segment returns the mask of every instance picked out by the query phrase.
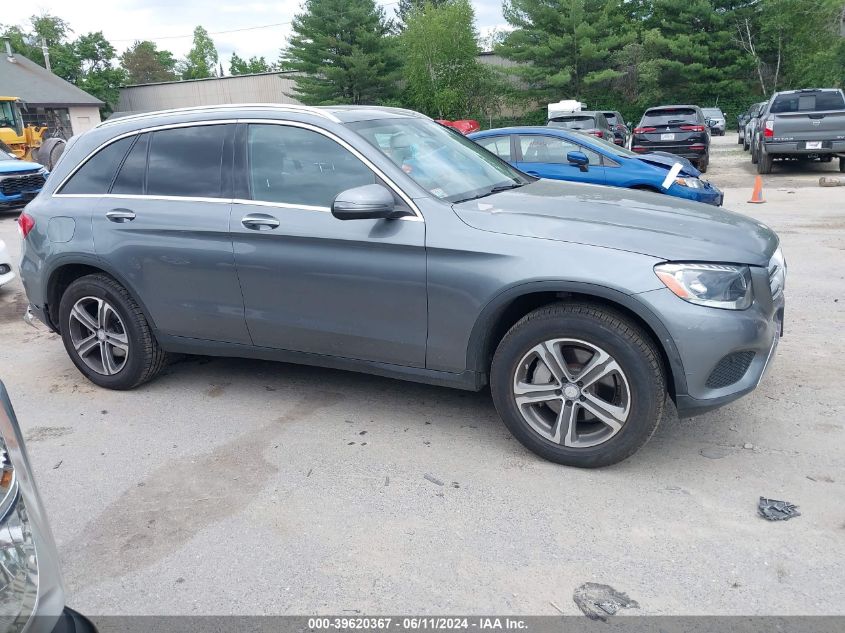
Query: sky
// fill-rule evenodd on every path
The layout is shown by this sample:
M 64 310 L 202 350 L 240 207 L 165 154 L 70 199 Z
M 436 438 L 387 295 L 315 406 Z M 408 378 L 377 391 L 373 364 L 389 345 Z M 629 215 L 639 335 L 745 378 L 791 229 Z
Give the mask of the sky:
M 275 61 L 290 32 L 289 22 L 300 9 L 300 1 L 222 0 L 35 0 L 31 2 L 4 2 L 0 23 L 27 26 L 30 15 L 48 12 L 68 21 L 76 36 L 101 29 L 120 55 L 135 40 L 154 40 L 160 49 L 170 50 L 178 57 L 184 57 L 190 48 L 192 31 L 196 25 L 202 25 L 211 34 L 224 67 L 228 71 L 228 60 L 234 50 L 240 57 L 263 56 L 269 61 Z M 501 0 L 471 0 L 475 10 L 478 30 L 483 36 L 493 29 L 505 26 L 501 11 Z M 399 2 L 388 0 L 376 0 L 392 16 Z M 256 30 L 251 27 L 271 25 Z

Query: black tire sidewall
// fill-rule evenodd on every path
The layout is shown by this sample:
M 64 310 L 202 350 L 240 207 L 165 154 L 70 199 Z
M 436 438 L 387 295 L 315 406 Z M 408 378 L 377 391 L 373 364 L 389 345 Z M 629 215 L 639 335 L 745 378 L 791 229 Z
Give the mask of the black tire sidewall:
M 577 467 L 601 467 L 618 462 L 632 455 L 650 438 L 660 421 L 665 397 L 665 387 L 660 369 L 656 371 L 633 337 L 627 336 L 624 331 L 598 319 L 579 314 L 566 314 L 550 318 L 538 318 L 516 327 L 505 337 L 496 353 L 491 371 L 491 390 L 496 408 L 508 428 L 520 442 L 530 450 L 551 461 Z M 605 443 L 592 448 L 574 449 L 554 444 L 537 434 L 522 417 L 515 403 L 512 392 L 513 379 L 518 363 L 527 351 L 536 344 L 554 338 L 571 338 L 583 340 L 603 348 L 620 364 L 628 380 L 631 400 L 631 407 L 628 419 L 619 433 Z
M 130 389 L 140 381 L 148 362 L 144 355 L 145 351 L 142 330 L 143 324 L 138 322 L 138 317 L 121 293 L 109 283 L 98 277 L 84 277 L 72 283 L 64 293 L 61 299 L 59 313 L 62 340 L 69 356 L 73 363 L 91 382 L 105 388 L 114 389 Z M 69 314 L 75 302 L 88 295 L 106 300 L 117 312 L 124 325 L 129 344 L 129 357 L 125 365 L 117 374 L 110 376 L 99 374 L 88 367 L 75 351 L 70 337 L 68 325 Z

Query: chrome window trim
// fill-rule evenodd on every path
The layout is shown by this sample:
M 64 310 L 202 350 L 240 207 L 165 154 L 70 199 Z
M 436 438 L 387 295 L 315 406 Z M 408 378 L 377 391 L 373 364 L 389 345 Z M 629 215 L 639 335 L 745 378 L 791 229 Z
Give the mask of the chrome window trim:
M 334 133 L 311 124 L 295 121 L 286 121 L 262 119 L 238 119 L 238 123 L 275 125 L 295 127 L 311 130 L 334 141 L 351 153 L 362 162 L 388 185 L 409 207 L 414 215 L 400 218 L 407 221 L 424 221 L 423 216 L 414 202 L 401 188 L 380 169 L 358 150 Z M 299 205 L 288 203 L 273 203 L 271 205 L 281 206 L 286 205 L 282 208 L 303 208 L 304 205 Z M 235 199 L 235 202 L 240 204 L 245 202 L 253 204 L 260 201 Z M 320 206 L 321 210 L 326 208 Z
M 332 140 L 351 153 L 362 162 L 391 188 L 411 209 L 413 216 L 404 216 L 399 220 L 424 222 L 424 218 L 416 204 L 395 182 L 358 150 L 337 135 L 312 124 L 302 122 L 270 119 L 220 119 L 216 120 L 174 123 L 157 125 L 130 131 L 116 136 L 103 143 L 90 152 L 58 185 L 51 196 L 55 198 L 98 198 L 171 200 L 224 202 L 242 205 L 249 204 L 260 206 L 272 206 L 280 208 L 310 210 L 322 212 L 332 212 L 328 207 L 232 198 L 214 198 L 183 196 L 166 196 L 130 194 L 65 194 L 60 192 L 68 181 L 95 155 L 113 143 L 128 137 L 161 130 L 178 128 L 243 123 L 289 126 L 311 130 Z
M 213 112 L 237 109 L 256 109 L 289 112 L 314 115 L 341 124 L 341 120 L 329 111 L 315 107 L 302 105 L 263 103 L 245 103 L 243 104 L 223 104 L 174 108 L 135 114 L 104 121 L 98 124 L 95 128 L 107 127 L 129 121 L 136 121 L 168 114 Z

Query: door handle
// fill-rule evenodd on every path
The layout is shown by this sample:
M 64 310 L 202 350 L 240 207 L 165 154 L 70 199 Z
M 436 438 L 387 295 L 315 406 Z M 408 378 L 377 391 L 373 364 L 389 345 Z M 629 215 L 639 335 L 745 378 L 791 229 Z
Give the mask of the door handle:
M 241 221 L 242 225 L 246 228 L 254 230 L 269 230 L 277 228 L 280 224 L 279 220 L 271 215 L 257 213 L 255 214 L 249 214 L 243 217 Z
M 128 209 L 118 208 L 120 209 L 113 209 L 106 213 L 106 216 L 109 221 L 120 223 L 126 222 L 134 220 L 136 216 L 134 212 Z

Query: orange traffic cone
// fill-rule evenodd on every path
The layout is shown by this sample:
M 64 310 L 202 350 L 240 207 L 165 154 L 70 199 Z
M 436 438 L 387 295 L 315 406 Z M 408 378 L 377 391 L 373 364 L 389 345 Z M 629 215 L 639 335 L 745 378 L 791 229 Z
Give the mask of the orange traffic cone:
M 760 175 L 756 175 L 754 187 L 751 199 L 748 201 L 749 203 L 760 204 L 765 203 L 762 194 L 762 179 Z

